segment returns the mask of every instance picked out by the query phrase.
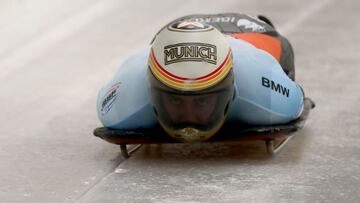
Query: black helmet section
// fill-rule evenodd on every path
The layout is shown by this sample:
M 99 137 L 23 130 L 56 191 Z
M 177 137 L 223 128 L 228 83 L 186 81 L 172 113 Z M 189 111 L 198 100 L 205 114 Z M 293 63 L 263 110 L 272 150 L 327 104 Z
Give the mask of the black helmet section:
M 197 142 L 206 140 L 213 136 L 221 127 L 226 119 L 230 102 L 233 98 L 234 94 L 234 84 L 233 72 L 231 71 L 219 84 L 208 89 L 196 92 L 185 92 L 172 89 L 163 84 L 148 70 L 149 90 L 152 98 L 154 109 L 159 122 L 166 132 L 174 138 L 183 142 Z

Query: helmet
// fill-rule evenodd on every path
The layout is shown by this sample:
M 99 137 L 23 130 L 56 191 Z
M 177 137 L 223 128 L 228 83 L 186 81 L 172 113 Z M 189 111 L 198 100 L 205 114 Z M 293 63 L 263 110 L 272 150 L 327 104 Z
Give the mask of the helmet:
M 196 22 L 183 21 L 174 23 L 162 29 L 155 37 L 151 46 L 148 62 L 148 79 L 149 91 L 154 109 L 156 115 L 160 124 L 168 134 L 178 140 L 185 142 L 197 142 L 206 140 L 213 136 L 222 126 L 226 118 L 229 104 L 234 95 L 234 83 L 232 67 L 232 56 L 230 47 L 223 34 L 213 27 L 209 25 Z

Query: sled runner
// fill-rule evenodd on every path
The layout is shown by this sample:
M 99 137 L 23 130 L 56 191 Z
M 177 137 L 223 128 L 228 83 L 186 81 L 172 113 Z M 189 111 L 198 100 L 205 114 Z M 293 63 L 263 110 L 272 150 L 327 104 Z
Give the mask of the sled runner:
M 236 142 L 258 140 L 264 140 L 268 154 L 273 155 L 277 154 L 288 142 L 294 135 L 294 132 L 302 128 L 311 110 L 315 107 L 315 103 L 309 98 L 305 98 L 304 103 L 304 109 L 300 117 L 297 119 L 288 123 L 279 125 L 259 126 L 248 126 L 236 124 L 227 124 L 222 127 L 217 134 L 205 142 Z M 130 154 L 127 148 L 127 144 L 151 144 L 174 143 L 180 143 L 180 142 L 167 135 L 160 126 L 153 129 L 141 129 L 136 131 L 116 130 L 103 127 L 96 128 L 93 133 L 96 136 L 111 143 L 120 145 L 121 152 L 124 158 L 128 158 Z M 137 150 L 135 148 L 131 151 Z

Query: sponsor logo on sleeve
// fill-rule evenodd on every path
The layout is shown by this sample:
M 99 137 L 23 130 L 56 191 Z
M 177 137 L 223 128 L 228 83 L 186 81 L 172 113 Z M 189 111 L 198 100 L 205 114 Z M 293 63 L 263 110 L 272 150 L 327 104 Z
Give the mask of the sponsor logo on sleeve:
M 101 103 L 101 110 L 100 108 L 101 114 L 102 116 L 106 115 L 111 109 L 113 106 L 113 105 L 117 98 L 118 90 L 121 84 L 121 82 L 119 82 L 110 87 L 106 94 L 104 95 L 103 100 Z
M 265 77 L 262 77 L 262 86 L 263 86 L 272 90 L 278 93 L 283 95 L 284 96 L 289 97 L 290 91 L 290 89 L 278 83 L 276 83 L 276 82 Z

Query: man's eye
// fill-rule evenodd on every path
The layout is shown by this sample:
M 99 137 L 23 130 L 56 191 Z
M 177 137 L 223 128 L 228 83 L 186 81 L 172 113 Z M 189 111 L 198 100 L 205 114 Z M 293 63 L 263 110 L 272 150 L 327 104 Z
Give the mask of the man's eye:
M 198 98 L 200 99 L 196 99 L 195 101 L 197 105 L 203 107 L 207 105 L 208 103 L 208 99 L 206 98 Z
M 173 105 L 180 105 L 182 102 L 182 100 L 178 98 L 173 97 L 171 98 L 170 99 L 170 103 Z

